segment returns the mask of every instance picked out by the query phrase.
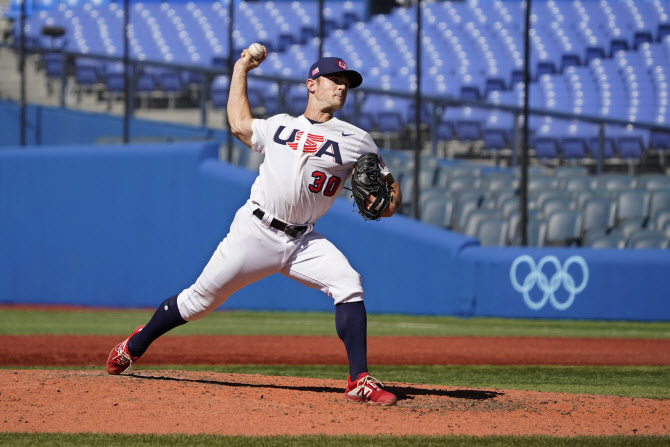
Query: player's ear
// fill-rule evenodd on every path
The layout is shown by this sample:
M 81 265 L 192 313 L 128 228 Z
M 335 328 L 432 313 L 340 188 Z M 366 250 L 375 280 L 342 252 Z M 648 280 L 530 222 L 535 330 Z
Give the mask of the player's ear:
M 314 93 L 316 89 L 316 84 L 317 84 L 316 80 L 312 79 L 307 79 L 306 81 L 306 85 L 308 90 L 310 93 Z

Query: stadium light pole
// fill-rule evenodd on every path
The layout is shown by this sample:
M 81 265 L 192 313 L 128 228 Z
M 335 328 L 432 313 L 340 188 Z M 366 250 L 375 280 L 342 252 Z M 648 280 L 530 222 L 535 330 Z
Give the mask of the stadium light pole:
M 130 6 L 129 8 L 130 0 L 124 0 L 124 21 L 123 44 L 123 55 L 124 77 L 124 95 L 125 99 L 124 104 L 123 131 L 123 143 L 127 144 L 129 141 L 129 123 L 131 110 L 130 85 L 131 80 L 129 62 L 129 43 L 128 39 Z
M 233 59 L 234 47 L 233 40 L 234 18 L 234 0 L 228 0 L 228 51 L 227 66 L 229 85 L 232 78 L 233 68 Z M 228 131 L 226 135 L 226 159 L 229 163 L 232 162 L 233 146 L 233 134 L 228 123 Z M 227 111 L 226 113 L 226 122 L 227 120 Z
M 26 143 L 26 82 L 25 63 L 26 41 L 25 31 L 26 13 L 26 0 L 21 0 L 20 17 L 20 25 L 21 29 L 20 34 L 20 56 L 19 61 L 20 83 L 20 145 L 25 147 Z
M 318 0 L 318 11 L 319 31 L 318 35 L 319 35 L 318 59 L 322 58 L 323 56 L 324 29 L 324 0 Z
M 528 174 L 528 161 L 529 163 L 528 151 L 529 92 L 530 76 L 530 42 L 529 37 L 531 10 L 531 0 L 526 0 L 524 36 L 524 71 L 523 75 L 524 81 L 523 124 L 522 131 L 522 139 L 520 159 L 520 200 L 520 226 L 521 246 L 527 246 L 528 242 L 528 236 L 527 232 L 528 224 L 527 194 Z
M 415 104 L 415 143 L 414 158 L 413 177 L 412 200 L 412 216 L 415 220 L 420 218 L 419 201 L 420 194 L 419 189 L 420 156 L 422 143 L 421 138 L 421 54 L 421 39 L 422 27 L 421 10 L 422 0 L 416 0 L 416 21 L 417 25 L 416 40 L 416 66 L 415 71 L 416 75 Z

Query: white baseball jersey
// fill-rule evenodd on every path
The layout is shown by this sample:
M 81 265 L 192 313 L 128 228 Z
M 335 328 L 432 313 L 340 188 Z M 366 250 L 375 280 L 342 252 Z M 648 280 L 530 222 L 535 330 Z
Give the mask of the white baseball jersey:
M 378 148 L 368 133 L 359 128 L 334 117 L 324 123 L 313 123 L 303 116 L 295 117 L 285 114 L 280 114 L 267 119 L 255 119 L 252 123 L 252 149 L 263 154 L 265 158 L 259 169 L 259 175 L 251 189 L 251 200 L 259 205 L 261 209 L 288 223 L 299 225 L 313 223 L 325 214 L 341 191 L 352 172 L 353 165 L 362 153 L 369 152 L 379 154 Z M 382 176 L 389 172 L 382 161 Z
M 309 287 L 320 290 L 333 299 L 334 304 L 364 300 L 361 276 L 352 268 L 347 259 L 334 245 L 312 228 L 315 221 L 325 214 L 341 191 L 345 182 L 352 173 L 354 163 L 363 152 L 380 153 L 372 139 L 365 131 L 335 118 L 323 123 L 312 123 L 303 116 L 297 117 L 281 114 L 267 119 L 255 119 L 252 123 L 252 149 L 264 154 L 265 158 L 260 167 L 259 175 L 252 187 L 250 199 L 236 214 L 228 234 L 220 244 L 194 284 L 180 293 L 177 300 L 181 316 L 188 321 L 199 319 L 222 304 L 237 290 L 274 273 L 280 273 Z M 273 217 L 292 225 L 308 225 L 308 231 L 299 238 L 293 238 L 271 226 Z M 252 213 L 258 207 L 265 213 L 262 220 Z M 278 292 L 277 300 L 291 299 Z M 383 163 L 382 175 L 389 173 Z

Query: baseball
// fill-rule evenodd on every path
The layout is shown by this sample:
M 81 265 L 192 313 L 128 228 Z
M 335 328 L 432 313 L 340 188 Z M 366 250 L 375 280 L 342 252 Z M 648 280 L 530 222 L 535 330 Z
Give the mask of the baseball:
M 248 47 L 248 51 L 249 53 L 252 58 L 257 60 L 263 58 L 264 54 L 265 47 L 259 43 L 253 43 Z

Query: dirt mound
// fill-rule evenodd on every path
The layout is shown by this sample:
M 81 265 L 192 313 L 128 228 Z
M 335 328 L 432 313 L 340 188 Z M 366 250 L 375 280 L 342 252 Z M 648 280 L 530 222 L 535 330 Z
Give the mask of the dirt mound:
M 541 434 L 560 436 L 591 435 L 670 435 L 670 407 L 667 401 L 631 398 L 501 390 L 471 389 L 399 383 L 386 384 L 387 389 L 397 394 L 399 399 L 396 407 L 379 407 L 347 401 L 343 395 L 344 385 L 342 381 L 204 372 L 140 371 L 130 376 L 112 376 L 96 371 L 0 370 L 0 381 L 3 385 L 0 400 L 2 419 L 0 431 L 35 432 L 173 433 L 239 435 L 359 434 L 428 435 L 518 435 Z

